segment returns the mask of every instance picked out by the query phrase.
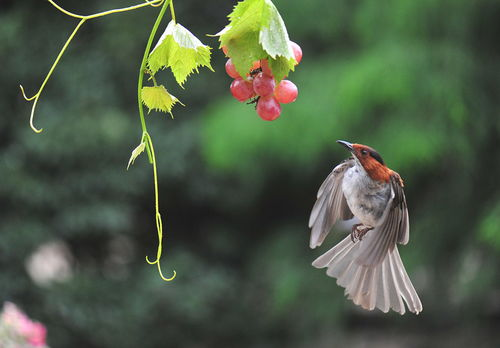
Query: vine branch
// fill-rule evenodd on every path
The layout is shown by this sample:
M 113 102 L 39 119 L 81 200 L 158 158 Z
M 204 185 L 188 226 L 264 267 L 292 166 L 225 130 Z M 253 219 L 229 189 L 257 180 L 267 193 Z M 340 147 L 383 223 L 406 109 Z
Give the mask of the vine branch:
M 143 85 L 144 75 L 148 72 L 146 68 L 147 61 L 155 35 L 168 6 L 172 7 L 172 0 L 166 0 L 163 5 L 154 24 L 147 42 L 143 57 L 139 71 L 138 84 L 137 88 L 139 113 L 143 133 L 141 141 L 146 143 L 146 148 L 150 162 L 153 167 L 154 184 L 155 206 L 155 220 L 158 237 L 158 245 L 156 259 L 151 262 L 146 255 L 146 261 L 151 265 L 156 264 L 161 278 L 166 281 L 172 281 L 176 276 L 176 271 L 173 269 L 173 275 L 169 278 L 164 277 L 161 269 L 160 260 L 162 252 L 163 227 L 159 207 L 159 197 L 158 182 L 157 167 L 152 139 L 147 131 L 141 94 Z M 157 82 L 154 80 L 155 86 Z M 150 76 L 154 79 L 153 75 Z
M 80 19 L 80 21 L 75 28 L 60 51 L 36 94 L 31 97 L 27 97 L 23 86 L 20 85 L 21 92 L 26 101 L 33 101 L 33 103 L 30 115 L 30 126 L 34 132 L 39 133 L 43 132 L 43 128 L 38 129 L 34 125 L 34 115 L 37 104 L 41 94 L 45 86 L 70 43 L 80 28 L 87 20 L 105 16 L 107 15 L 129 11 L 141 8 L 147 6 L 158 7 L 166 0 L 147 0 L 143 3 L 123 8 L 110 10 L 86 16 L 75 14 L 66 10 L 60 6 L 53 0 L 48 0 L 54 7 L 63 13 L 71 17 Z
M 177 271 L 173 270 L 173 275 L 169 278 L 164 277 L 161 269 L 160 260 L 162 253 L 162 247 L 163 231 L 162 220 L 159 209 L 159 197 L 158 180 L 157 167 L 154 150 L 153 144 L 150 135 L 146 132 L 144 132 L 142 141 L 146 141 L 147 147 L 150 147 L 151 151 L 153 171 L 154 181 L 155 207 L 155 219 L 158 237 L 158 245 L 156 258 L 153 262 L 149 260 L 148 256 L 146 256 L 146 260 L 150 265 L 156 264 L 161 278 L 166 281 L 172 281 L 176 276 L 176 272 Z
M 47 0 L 57 9 L 63 13 L 71 17 L 82 19 L 89 19 L 101 17 L 111 14 L 130 11 L 147 6 L 157 7 L 161 5 L 164 0 L 145 0 L 145 3 L 134 5 L 127 7 L 109 10 L 89 15 L 82 15 L 76 14 L 66 10 L 59 5 L 53 0 Z
M 170 1 L 170 10 L 172 19 L 174 23 L 176 23 L 176 19 L 175 12 L 174 8 L 173 1 Z
M 147 133 L 147 129 L 145 119 L 141 93 L 142 93 L 143 82 L 146 71 L 147 58 L 148 58 L 155 35 L 158 29 L 160 23 L 166 11 L 167 7 L 171 4 L 171 0 L 165 0 L 156 20 L 154 24 L 146 45 L 143 57 L 139 71 L 138 83 L 137 90 L 138 103 L 139 113 L 140 120 L 143 133 Z M 151 164 L 153 163 L 151 149 L 148 142 L 146 144 L 146 149 L 148 156 L 149 161 Z
M 176 276 L 176 271 L 173 269 L 173 274 L 170 278 L 166 278 L 163 274 L 161 269 L 160 260 L 162 252 L 163 226 L 159 208 L 159 197 L 157 165 L 152 140 L 147 130 L 144 114 L 141 95 L 143 84 L 144 76 L 147 72 L 146 67 L 147 61 L 155 35 L 168 6 L 170 6 L 171 13 L 173 21 L 175 22 L 175 13 L 172 0 L 147 0 L 143 3 L 127 7 L 110 10 L 90 15 L 79 15 L 64 9 L 53 0 L 48 0 L 55 8 L 66 15 L 80 20 L 60 51 L 46 76 L 36 94 L 29 98 L 25 92 L 24 87 L 20 85 L 21 92 L 26 101 L 33 101 L 30 117 L 30 127 L 37 133 L 42 132 L 43 128 L 38 129 L 34 125 L 34 115 L 37 103 L 44 88 L 73 38 L 84 23 L 88 20 L 116 13 L 131 11 L 137 9 L 147 6 L 157 7 L 163 5 L 154 24 L 147 43 L 144 53 L 139 72 L 138 83 L 138 98 L 139 114 L 142 130 L 142 134 L 141 143 L 144 143 L 147 151 L 149 160 L 153 167 L 155 204 L 155 220 L 159 243 L 157 250 L 156 259 L 151 262 L 146 255 L 146 261 L 150 264 L 156 264 L 161 278 L 166 281 L 172 281 Z M 155 86 L 157 82 L 151 74 Z

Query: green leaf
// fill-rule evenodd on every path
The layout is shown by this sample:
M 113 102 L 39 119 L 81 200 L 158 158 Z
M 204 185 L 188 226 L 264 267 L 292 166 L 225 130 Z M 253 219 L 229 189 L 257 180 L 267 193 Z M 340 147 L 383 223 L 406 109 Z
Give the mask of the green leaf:
M 244 0 L 236 5 L 232 13 L 228 16 L 230 21 L 229 25 L 217 34 L 219 36 L 220 46 L 226 46 L 237 71 L 241 76 L 245 76 L 249 71 L 254 61 L 262 59 L 268 59 L 270 67 L 278 83 L 289 71 L 294 69 L 295 61 L 286 27 L 278 11 L 274 5 L 270 0 Z
M 178 23 L 171 21 L 160 38 L 157 44 L 150 54 L 148 61 L 148 65 L 153 74 L 159 70 L 165 68 L 170 68 L 178 84 L 182 87 L 187 77 L 194 71 L 198 72 L 199 66 L 204 66 L 213 71 L 210 62 L 210 55 L 211 57 L 210 47 L 205 45 L 188 30 Z
M 269 13 L 268 23 L 261 28 L 259 39 L 260 42 L 265 51 L 274 59 L 279 56 L 286 58 L 288 60 L 292 59 L 291 68 L 293 68 L 295 61 L 293 51 L 289 43 L 290 40 L 284 23 L 278 11 L 274 5 L 270 0 L 265 0 Z
M 268 56 L 258 43 L 258 32 L 246 32 L 241 34 L 238 39 L 225 44 L 229 49 L 228 53 L 231 58 L 234 65 L 240 76 L 245 76 L 251 68 L 253 62 L 262 59 L 264 59 Z
M 134 163 L 135 159 L 145 150 L 146 144 L 145 142 L 142 142 L 133 150 L 127 166 L 127 170 L 129 169 L 130 165 Z
M 277 57 L 277 59 L 273 59 L 269 60 L 269 66 L 271 70 L 273 73 L 275 79 L 278 83 L 280 81 L 287 76 L 290 70 L 294 71 L 295 60 L 293 59 L 291 60 L 284 57 Z M 291 69 L 290 67 L 291 64 Z
M 169 93 L 163 85 L 159 85 L 161 86 L 143 87 L 141 93 L 141 97 L 143 102 L 149 109 L 148 113 L 152 110 L 167 112 L 173 117 L 171 110 L 174 105 L 178 102 L 184 106 L 177 98 Z

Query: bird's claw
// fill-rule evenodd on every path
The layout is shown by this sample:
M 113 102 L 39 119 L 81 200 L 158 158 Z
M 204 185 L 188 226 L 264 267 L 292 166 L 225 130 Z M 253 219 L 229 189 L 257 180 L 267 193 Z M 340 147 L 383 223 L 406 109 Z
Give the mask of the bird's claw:
M 350 233 L 351 239 L 351 240 L 354 244 L 356 241 L 356 240 L 358 233 L 358 227 L 363 225 L 361 224 L 356 224 L 352 226 L 351 235 Z
M 366 227 L 362 224 L 356 224 L 352 226 L 352 230 L 350 235 L 351 237 L 352 242 L 354 243 L 357 241 L 361 241 L 365 234 L 369 231 L 373 229 L 373 227 Z M 364 228 L 359 228 L 362 226 Z

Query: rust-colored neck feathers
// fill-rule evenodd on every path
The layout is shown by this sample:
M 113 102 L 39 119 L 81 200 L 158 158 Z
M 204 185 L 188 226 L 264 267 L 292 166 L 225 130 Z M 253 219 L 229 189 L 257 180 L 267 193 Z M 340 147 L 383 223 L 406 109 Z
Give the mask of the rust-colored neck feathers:
M 380 181 L 389 182 L 392 171 L 384 165 L 382 165 L 375 160 L 369 158 L 367 159 L 360 159 L 360 161 L 368 175 L 375 181 Z
M 357 144 L 353 144 L 353 153 L 357 158 L 367 173 L 373 180 L 378 181 L 389 182 L 392 172 L 384 163 L 380 155 L 373 149 L 365 145 Z

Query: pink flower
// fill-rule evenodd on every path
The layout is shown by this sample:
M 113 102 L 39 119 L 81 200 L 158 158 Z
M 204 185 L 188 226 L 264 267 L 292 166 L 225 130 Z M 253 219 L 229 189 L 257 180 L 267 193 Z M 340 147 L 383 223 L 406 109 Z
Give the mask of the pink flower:
M 38 322 L 31 321 L 15 304 L 9 302 L 5 302 L 3 311 L 0 316 L 0 325 L 5 325 L 10 328 L 18 335 L 22 337 L 31 345 L 35 347 L 41 347 L 46 346 L 46 337 L 47 331 L 44 325 Z
M 11 326 L 18 328 L 22 326 L 25 322 L 30 321 L 28 317 L 14 304 L 10 302 L 5 302 L 4 305 L 3 311 L 0 318 L 2 322 Z
M 38 322 L 31 322 L 31 326 L 28 335 L 25 335 L 25 336 L 30 344 L 36 347 L 46 346 L 46 337 L 47 331 L 44 325 Z

